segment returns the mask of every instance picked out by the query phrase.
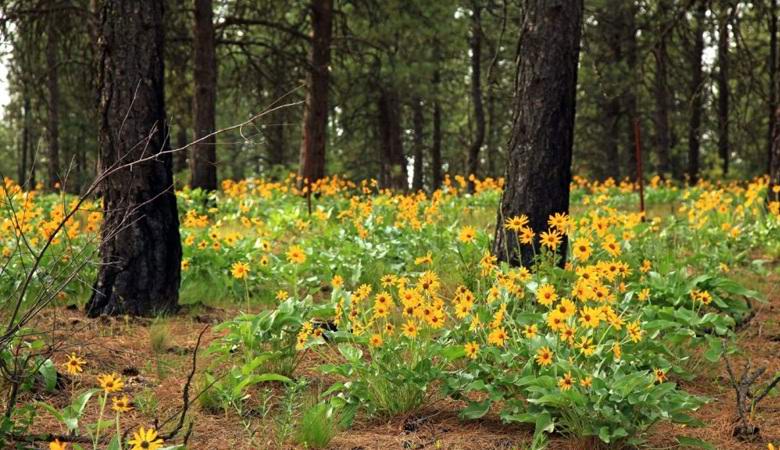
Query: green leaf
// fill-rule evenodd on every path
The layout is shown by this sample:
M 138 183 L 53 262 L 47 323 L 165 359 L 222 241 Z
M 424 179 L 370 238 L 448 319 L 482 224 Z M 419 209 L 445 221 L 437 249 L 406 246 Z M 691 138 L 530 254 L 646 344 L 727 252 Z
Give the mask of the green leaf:
M 339 352 L 343 355 L 345 359 L 351 363 L 355 364 L 359 363 L 362 357 L 362 351 L 358 348 L 348 344 L 340 344 L 338 347 Z
M 108 445 L 107 450 L 121 450 L 121 445 L 120 436 L 118 435 L 114 435 Z
M 477 419 L 483 417 L 490 409 L 492 402 L 489 398 L 482 402 L 470 402 L 469 406 L 462 411 L 463 418 L 471 419 Z
M 716 450 L 716 447 L 709 443 L 700 439 L 687 437 L 683 436 L 677 436 L 676 438 L 678 443 L 684 448 L 698 448 L 708 450 Z
M 38 370 L 42 376 L 44 381 L 44 387 L 48 392 L 52 392 L 56 388 L 57 378 L 57 371 L 55 366 L 51 359 L 46 359 L 40 366 Z
M 453 361 L 461 358 L 465 356 L 465 350 L 463 346 L 452 346 L 448 347 L 443 347 L 439 354 L 448 361 Z

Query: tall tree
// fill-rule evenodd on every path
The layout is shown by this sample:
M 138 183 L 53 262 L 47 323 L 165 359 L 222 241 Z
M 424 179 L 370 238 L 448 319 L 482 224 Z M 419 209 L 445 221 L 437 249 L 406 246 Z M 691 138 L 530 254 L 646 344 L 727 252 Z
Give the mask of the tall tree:
M 60 92 L 58 58 L 58 46 L 59 38 L 56 31 L 56 19 L 52 13 L 48 21 L 46 50 L 47 84 L 47 121 L 48 167 L 48 188 L 53 189 L 60 188 L 60 147 L 59 128 Z
M 423 188 L 423 167 L 424 139 L 424 126 L 423 103 L 421 98 L 417 97 L 412 101 L 413 117 L 413 155 L 414 159 L 413 166 L 412 189 L 415 193 Z
M 207 190 L 217 190 L 216 136 L 212 135 L 216 129 L 215 120 L 215 113 L 217 82 L 217 63 L 216 58 L 212 0 L 194 0 L 194 17 L 193 32 L 194 54 L 194 82 L 195 86 L 193 100 L 195 142 L 199 141 L 193 145 L 191 159 L 191 188 L 201 188 Z
M 439 66 L 440 60 L 440 52 L 438 42 L 434 46 L 434 63 L 436 66 L 434 70 L 432 83 L 433 97 L 433 111 L 431 159 L 431 170 L 432 174 L 431 183 L 431 190 L 434 191 L 440 188 L 443 182 L 442 169 L 442 128 L 441 130 L 442 115 L 441 106 L 439 97 L 441 88 L 441 70 Z
M 333 0 L 312 0 L 310 7 L 312 30 L 309 60 L 310 65 L 307 77 L 307 91 L 304 110 L 303 127 L 303 135 L 300 150 L 298 175 L 303 181 L 313 182 L 325 176 L 326 146 L 328 115 L 328 93 L 329 87 L 332 28 Z
M 694 31 L 694 40 L 691 52 L 690 107 L 690 115 L 688 131 L 688 175 L 690 184 L 697 184 L 699 177 L 699 166 L 701 131 L 703 108 L 704 83 L 703 66 L 704 36 L 707 7 L 707 0 L 696 0 Z
M 550 214 L 568 212 L 578 63 L 583 10 L 582 0 L 564 0 L 553 2 L 542 0 L 526 0 L 524 4 L 525 16 L 521 29 L 518 47 L 512 130 L 508 146 L 508 160 L 505 186 L 498 213 L 493 252 L 499 259 L 514 265 L 531 265 L 537 251 L 530 246 L 520 246 L 515 232 L 503 226 L 506 219 L 522 215 L 528 216 L 528 226 L 538 233 L 546 230 Z M 567 254 L 565 237 L 560 249 L 562 255 Z M 538 235 L 533 246 L 538 247 Z
M 470 46 L 471 58 L 471 94 L 474 110 L 475 134 L 472 142 L 469 148 L 467 163 L 467 177 L 474 176 L 478 176 L 479 166 L 479 153 L 484 141 L 485 135 L 485 115 L 483 106 L 481 74 L 482 34 L 482 22 L 481 18 L 482 10 L 482 6 L 479 0 L 472 0 L 472 7 Z M 469 181 L 468 186 L 468 190 L 473 193 L 474 189 L 474 183 Z
M 729 174 L 730 153 L 729 142 L 729 98 L 730 94 L 729 79 L 729 48 L 730 34 L 729 25 L 731 17 L 732 6 L 730 4 L 730 0 L 721 0 L 721 5 L 718 23 L 718 65 L 717 78 L 718 100 L 718 149 L 721 160 L 723 175 Z
M 668 41 L 670 33 L 669 19 L 667 14 L 671 6 L 667 0 L 659 0 L 657 8 L 658 29 L 653 51 L 655 62 L 654 90 L 655 106 L 655 134 L 657 158 L 657 170 L 660 175 L 667 176 L 671 170 L 670 158 L 671 146 L 671 130 L 669 121 L 670 107 L 670 99 L 668 81 L 668 70 L 669 62 Z
M 100 10 L 98 85 L 100 89 L 100 173 L 107 174 L 100 187 L 103 200 L 104 218 L 100 251 L 102 261 L 91 298 L 86 307 L 89 315 L 150 315 L 174 311 L 177 307 L 180 276 L 181 248 L 176 200 L 173 188 L 172 161 L 167 138 L 165 119 L 163 49 L 163 3 L 156 0 L 104 0 Z
M 380 140 L 380 171 L 379 182 L 382 187 L 398 189 L 405 189 L 407 185 L 406 159 L 404 155 L 399 93 L 393 87 L 380 87 L 377 99 L 377 117 L 378 133 Z
M 771 172 L 772 153 L 775 129 L 778 127 L 778 123 L 776 113 L 778 106 L 778 88 L 777 84 L 778 56 L 778 11 L 777 0 L 770 0 L 769 11 L 769 36 L 770 40 L 768 64 L 769 72 L 769 85 L 768 89 L 769 95 L 769 99 L 767 147 L 767 172 Z

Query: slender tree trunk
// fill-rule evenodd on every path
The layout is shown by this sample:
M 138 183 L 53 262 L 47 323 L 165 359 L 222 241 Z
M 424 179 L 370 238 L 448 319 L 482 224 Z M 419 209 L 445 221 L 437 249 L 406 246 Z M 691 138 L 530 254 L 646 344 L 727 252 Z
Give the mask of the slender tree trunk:
M 769 28 L 770 38 L 769 59 L 768 63 L 769 69 L 769 106 L 767 146 L 767 172 L 771 174 L 772 153 L 775 131 L 779 124 L 776 114 L 778 106 L 778 92 L 777 79 L 778 57 L 777 53 L 778 49 L 778 39 L 777 41 L 778 27 L 777 0 L 770 0 L 769 13 Z
M 439 99 L 440 77 L 440 71 L 438 66 L 434 72 L 433 79 L 434 102 L 433 103 L 433 126 L 431 154 L 431 159 L 432 181 L 431 190 L 434 191 L 441 188 L 443 180 L 442 171 L 442 157 L 441 151 L 442 147 L 441 114 L 441 107 Z M 440 60 L 436 57 L 436 63 Z
M 552 213 L 568 213 L 576 94 L 577 73 L 583 10 L 582 0 L 565 0 L 554 2 L 542 0 L 525 0 L 525 17 L 520 32 L 513 112 L 513 125 L 508 147 L 508 160 L 504 191 L 498 213 L 493 253 L 501 260 L 514 265 L 531 265 L 538 248 L 538 233 L 547 230 L 547 220 Z M 533 246 L 519 246 L 515 231 L 507 230 L 504 226 L 505 219 L 524 214 L 530 219 L 528 224 L 537 234 L 537 238 Z M 565 237 L 559 250 L 564 263 L 567 245 Z
M 412 191 L 417 192 L 423 189 L 423 176 L 424 128 L 424 120 L 422 99 L 418 97 L 413 100 L 413 142 L 414 146 L 413 150 L 414 154 L 413 172 Z
M 718 47 L 718 73 L 717 77 L 718 97 L 718 150 L 722 165 L 722 170 L 724 175 L 728 175 L 729 171 L 730 156 L 729 139 L 729 64 L 729 38 L 730 7 L 724 0 L 718 27 L 719 32 Z
M 478 0 L 472 1 L 471 36 L 470 40 L 471 60 L 471 94 L 474 107 L 474 115 L 476 128 L 474 139 L 469 149 L 467 163 L 467 178 L 479 176 L 479 153 L 484 141 L 485 135 L 485 116 L 483 107 L 481 77 L 482 28 L 481 19 L 481 12 L 482 8 Z M 474 183 L 469 180 L 468 189 L 470 193 L 474 193 Z
M 179 151 L 173 154 L 173 170 L 174 174 L 181 172 L 187 168 L 187 151 Z M 189 142 L 186 128 L 181 125 L 178 129 L 176 142 L 177 148 L 182 148 L 186 147 Z
M 487 176 L 492 177 L 496 177 L 496 160 L 498 149 L 496 135 L 497 137 L 496 128 L 497 126 L 495 88 L 493 84 L 489 82 L 487 96 L 487 119 L 486 142 L 486 154 Z
M 181 249 L 176 199 L 173 188 L 171 153 L 158 153 L 169 149 L 165 124 L 163 46 L 164 36 L 163 3 L 156 0 L 104 0 L 100 14 L 100 53 L 98 73 L 100 92 L 99 173 L 113 170 L 101 184 L 104 213 L 100 251 L 102 261 L 91 298 L 86 307 L 88 315 L 152 315 L 175 311 L 177 307 L 180 276 Z M 133 161 L 133 167 L 125 167 Z
M 688 175 L 690 184 L 695 185 L 699 178 L 699 165 L 701 130 L 703 110 L 703 86 L 704 82 L 703 69 L 704 32 L 707 7 L 707 0 L 698 0 L 695 12 L 694 44 L 691 56 L 691 66 L 692 72 L 690 89 L 691 95 L 691 108 L 688 132 Z
M 212 0 L 194 0 L 194 23 L 193 27 L 194 61 L 194 82 L 195 86 L 193 100 L 194 122 L 194 137 L 196 141 L 214 132 L 216 128 L 215 113 L 217 82 L 217 65 L 216 58 Z M 191 187 L 207 190 L 217 190 L 216 136 L 211 136 L 193 145 L 191 157 Z
M 310 61 L 310 68 L 307 80 L 308 89 L 305 102 L 303 125 L 303 135 L 300 149 L 298 174 L 303 183 L 317 181 L 325 176 L 326 149 L 327 135 L 330 49 L 332 33 L 332 18 L 333 0 L 313 0 L 310 6 L 313 33 L 311 38 Z
M 671 141 L 671 131 L 669 121 L 669 112 L 670 104 L 668 88 L 668 67 L 669 59 L 667 46 L 666 25 L 666 20 L 661 20 L 661 24 L 658 37 L 654 47 L 655 67 L 656 71 L 654 79 L 656 142 L 656 147 L 658 162 L 657 168 L 658 174 L 665 178 L 671 171 L 670 157 Z M 657 7 L 663 10 L 669 7 L 667 3 L 663 2 Z
M 47 104 L 47 130 L 48 158 L 48 188 L 53 189 L 57 189 L 61 188 L 60 172 L 59 125 L 59 111 L 60 95 L 58 69 L 58 51 L 57 44 L 58 40 L 53 31 L 53 26 L 50 26 L 47 35 L 46 53 L 47 71 L 47 89 L 48 93 Z
M 621 116 L 620 97 L 616 96 L 606 101 L 604 119 L 607 130 L 605 138 L 607 161 L 606 160 L 607 177 L 617 180 L 620 180 L 620 134 Z
M 26 87 L 23 87 L 23 113 L 22 146 L 22 152 L 19 177 L 19 184 L 23 185 L 28 182 L 28 163 L 31 159 L 30 144 L 30 102 L 29 95 Z M 29 188 L 34 188 L 34 182 Z
M 388 89 L 380 89 L 377 106 L 378 110 L 378 128 L 380 140 L 380 160 L 382 168 L 380 175 L 380 185 L 387 188 L 402 189 L 407 188 L 407 180 L 406 161 L 403 150 L 402 131 L 400 120 L 400 103 L 397 92 L 393 88 Z
M 626 60 L 629 80 L 624 95 L 625 111 L 626 115 L 624 123 L 627 131 L 628 140 L 625 144 L 625 149 L 628 156 L 628 163 L 627 172 L 632 180 L 637 181 L 637 174 L 636 170 L 637 164 L 635 148 L 636 136 L 635 121 L 639 119 L 637 104 L 637 91 L 639 83 L 638 52 L 636 21 L 636 3 L 632 0 L 623 5 L 622 11 L 624 15 L 625 24 Z

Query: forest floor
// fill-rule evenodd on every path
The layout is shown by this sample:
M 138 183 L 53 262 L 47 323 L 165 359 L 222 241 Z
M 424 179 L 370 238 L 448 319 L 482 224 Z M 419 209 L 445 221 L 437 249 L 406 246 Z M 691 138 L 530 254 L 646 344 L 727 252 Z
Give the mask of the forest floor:
M 58 346 L 56 361 L 59 365 L 70 352 L 76 352 L 89 361 L 82 376 L 64 379 L 77 390 L 95 386 L 98 373 L 117 372 L 126 382 L 125 391 L 133 398 L 135 409 L 123 419 L 123 426 L 148 426 L 177 415 L 182 403 L 182 390 L 190 372 L 198 335 L 205 326 L 219 323 L 237 313 L 235 309 L 199 307 L 165 319 L 143 319 L 85 318 L 82 312 L 74 308 L 58 307 L 42 312 L 36 325 L 40 329 L 48 329 Z M 530 442 L 533 429 L 502 424 L 496 415 L 490 414 L 477 421 L 463 421 L 458 418 L 459 403 L 440 400 L 432 402 L 415 414 L 380 422 L 358 419 L 351 430 L 342 432 L 333 439 L 330 448 L 349 450 L 400 449 L 524 449 Z M 679 381 L 692 392 L 712 399 L 694 415 L 707 425 L 699 428 L 660 424 L 648 430 L 645 448 L 660 449 L 680 448 L 675 437 L 682 435 L 706 440 L 718 449 L 767 449 L 767 442 L 780 443 L 780 402 L 775 395 L 765 400 L 754 413 L 753 420 L 760 428 L 760 438 L 754 442 L 739 442 L 731 435 L 735 422 L 735 397 L 724 363 L 702 367 L 694 381 Z M 279 437 L 291 432 L 277 407 L 264 417 L 252 413 L 241 416 L 234 411 L 213 414 L 203 411 L 196 402 L 187 415 L 193 426 L 188 449 L 295 449 L 293 444 L 278 444 Z M 768 367 L 763 380 L 780 371 L 780 276 L 760 277 L 746 273 L 741 275 L 748 286 L 763 291 L 767 302 L 756 304 L 757 314 L 750 324 L 738 333 L 738 343 L 744 354 L 731 356 L 730 360 L 736 372 L 741 373 L 745 358 L 751 358 L 754 367 Z M 564 436 L 551 436 L 548 449 L 586 449 L 597 448 L 593 442 L 579 442 Z M 45 400 L 60 408 L 70 403 L 66 388 L 52 394 L 40 392 L 21 401 Z M 209 364 L 206 347 L 217 336 L 212 327 L 205 332 L 197 359 L 198 373 Z M 42 413 L 35 427 L 47 432 L 62 431 L 58 423 L 46 413 Z M 88 411 L 83 423 L 96 421 L 97 411 Z M 305 371 L 318 361 L 304 361 L 300 370 Z M 176 420 L 171 420 L 163 429 L 169 429 Z

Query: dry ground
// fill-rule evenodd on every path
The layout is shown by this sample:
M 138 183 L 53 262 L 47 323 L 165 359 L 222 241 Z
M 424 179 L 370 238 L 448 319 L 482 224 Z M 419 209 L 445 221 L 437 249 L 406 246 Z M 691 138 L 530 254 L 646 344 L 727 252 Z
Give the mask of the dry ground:
M 193 312 L 165 319 L 169 337 L 166 351 L 154 353 L 150 341 L 150 319 L 86 319 L 80 311 L 63 307 L 45 311 L 39 318 L 38 327 L 48 329 L 59 347 L 56 357 L 57 363 L 63 362 L 66 354 L 74 351 L 84 356 L 89 362 L 80 378 L 65 379 L 65 385 L 80 389 L 94 386 L 97 373 L 118 372 L 127 380 L 126 391 L 136 399 L 136 408 L 124 422 L 128 425 L 148 425 L 176 414 L 181 404 L 181 392 L 190 367 L 198 333 L 208 323 L 216 323 L 234 314 L 230 310 L 212 309 L 197 314 Z M 530 440 L 532 429 L 505 425 L 490 415 L 481 420 L 465 422 L 458 419 L 456 403 L 439 400 L 412 416 L 400 417 L 384 422 L 358 420 L 352 429 L 341 433 L 332 441 L 331 448 L 348 450 L 399 449 L 523 449 Z M 754 420 L 761 430 L 761 439 L 751 443 L 739 442 L 731 436 L 735 417 L 735 396 L 723 364 L 700 370 L 695 381 L 686 383 L 687 389 L 714 399 L 695 414 L 707 424 L 702 428 L 688 428 L 666 424 L 656 426 L 649 431 L 647 448 L 667 449 L 676 448 L 675 436 L 683 435 L 705 439 L 719 449 L 767 449 L 767 442 L 780 443 L 780 401 L 776 395 L 765 400 L 755 413 Z M 189 449 L 256 449 L 295 448 L 294 445 L 280 445 L 275 442 L 276 427 L 273 419 L 250 418 L 242 419 L 235 413 L 209 414 L 194 406 L 190 416 L 194 422 Z M 748 282 L 765 293 L 768 302 L 757 306 L 758 312 L 751 324 L 739 334 L 739 342 L 756 366 L 768 366 L 766 377 L 780 371 L 780 290 L 777 275 L 767 280 L 753 276 Z M 549 449 L 594 449 L 591 443 L 575 441 L 558 436 L 551 439 Z M 62 407 L 69 402 L 67 388 L 53 395 L 37 393 L 22 400 L 42 399 Z M 61 432 L 60 427 L 43 412 L 39 422 L 40 431 Z M 210 330 L 205 333 L 202 349 L 217 336 Z M 737 370 L 741 370 L 743 358 L 735 356 L 731 358 Z M 87 421 L 97 419 L 94 407 L 87 413 Z M 199 370 L 208 364 L 207 357 L 199 356 Z

